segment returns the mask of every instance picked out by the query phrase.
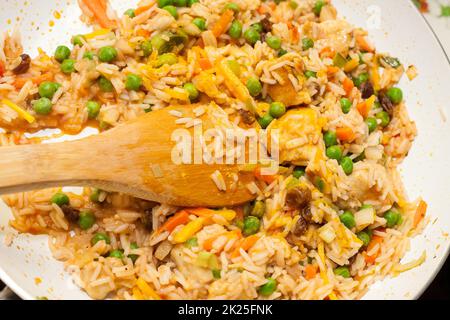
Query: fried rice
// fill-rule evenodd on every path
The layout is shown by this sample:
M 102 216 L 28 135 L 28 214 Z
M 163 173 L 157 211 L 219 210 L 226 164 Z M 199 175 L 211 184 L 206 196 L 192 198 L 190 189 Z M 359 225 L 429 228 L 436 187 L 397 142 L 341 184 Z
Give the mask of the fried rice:
M 42 142 L 26 134 L 49 128 L 60 128 L 64 133 L 77 134 L 89 125 L 104 131 L 147 113 L 173 105 L 195 103 L 197 117 L 204 113 L 203 106 L 215 105 L 223 109 L 231 126 L 261 130 L 281 129 L 279 173 L 268 177 L 258 174 L 259 166 L 252 166 L 259 181 L 247 187 L 257 198 L 252 202 L 229 208 L 180 208 L 138 199 L 122 194 L 87 187 L 80 193 L 59 188 L 20 193 L 2 197 L 14 214 L 10 225 L 22 233 L 48 234 L 50 248 L 55 258 L 63 263 L 77 285 L 95 299 L 360 299 L 375 281 L 398 274 L 422 263 L 425 257 L 402 265 L 401 259 L 410 248 L 410 238 L 421 232 L 425 225 L 426 203 L 420 199 L 408 201 L 397 167 L 407 155 L 416 135 L 416 128 L 395 86 L 405 71 L 399 59 L 377 51 L 367 39 L 367 33 L 339 17 L 330 1 L 302 0 L 281 1 L 237 0 L 160 1 L 144 0 L 123 15 L 118 15 L 105 0 L 80 1 L 81 20 L 93 27 L 93 32 L 72 38 L 73 47 L 67 53 L 50 55 L 41 50 L 35 59 L 23 53 L 19 32 L 5 33 L 0 40 L 0 142 L 3 146 Z M 211 177 L 221 190 L 227 187 L 219 171 Z M 174 119 L 182 127 L 186 124 L 175 111 Z M 260 88 L 249 83 L 249 79 L 260 84 Z M 101 52 L 106 47 L 113 56 Z M 167 8 L 174 3 L 180 6 Z

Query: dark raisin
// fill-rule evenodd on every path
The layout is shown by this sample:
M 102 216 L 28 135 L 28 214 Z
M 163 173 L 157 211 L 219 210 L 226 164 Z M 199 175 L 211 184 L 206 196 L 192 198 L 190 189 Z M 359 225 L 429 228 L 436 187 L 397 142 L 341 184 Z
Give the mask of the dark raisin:
M 311 205 L 309 201 L 302 209 L 301 211 L 301 215 L 305 220 L 306 222 L 310 223 L 312 222 L 312 218 Z
M 259 22 L 261 23 L 264 33 L 265 31 L 266 33 L 272 31 L 272 24 L 267 16 Z
M 30 67 L 31 59 L 29 55 L 27 54 L 21 54 L 19 57 L 20 61 L 19 65 L 15 67 L 12 71 L 16 74 L 22 74 L 28 71 L 29 67 Z
M 245 124 L 250 125 L 254 123 L 255 122 L 255 118 L 251 112 L 247 110 L 240 109 L 239 112 L 238 110 L 240 116 L 242 120 Z
M 65 204 L 60 207 L 64 214 L 64 215 L 69 222 L 75 223 L 78 221 L 80 212 L 79 210 L 72 207 L 69 205 Z
M 394 106 L 389 98 L 384 91 L 381 91 L 378 96 L 379 100 L 380 103 L 384 111 L 385 111 L 391 116 L 392 116 L 394 108 Z
M 290 207 L 302 209 L 303 208 L 311 201 L 311 192 L 308 188 L 301 186 L 297 186 L 287 191 L 286 200 L 286 202 Z
M 373 95 L 374 94 L 374 90 L 373 85 L 369 82 L 371 81 L 366 81 L 368 82 L 365 82 L 360 85 L 360 89 L 362 96 L 363 99 L 367 99 Z
M 146 209 L 145 211 L 144 209 L 144 214 L 142 215 L 141 220 L 145 227 L 148 231 L 152 231 L 153 229 L 152 212 L 152 210 L 150 209 Z
M 292 231 L 291 231 L 293 235 L 298 237 L 303 235 L 307 230 L 308 229 L 308 225 L 307 221 L 302 217 L 304 216 L 300 216 L 298 221 L 296 223 Z

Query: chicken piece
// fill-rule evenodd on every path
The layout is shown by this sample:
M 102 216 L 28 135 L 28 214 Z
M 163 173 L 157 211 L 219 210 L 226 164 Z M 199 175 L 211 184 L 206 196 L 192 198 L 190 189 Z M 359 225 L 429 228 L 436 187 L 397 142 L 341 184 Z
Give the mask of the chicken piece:
M 317 113 L 313 109 L 307 108 L 297 108 L 289 111 L 279 119 L 273 121 L 268 128 L 269 134 L 273 134 L 278 129 L 279 149 L 280 163 L 286 162 L 290 162 L 296 165 L 307 165 L 316 152 L 317 148 L 319 148 L 319 143 L 321 139 L 321 125 Z
M 276 71 L 284 82 L 269 86 L 267 91 L 272 100 L 284 103 L 287 107 L 292 106 L 296 106 L 311 103 L 311 97 L 307 91 L 296 91 L 290 80 L 288 76 L 288 71 L 284 68 Z

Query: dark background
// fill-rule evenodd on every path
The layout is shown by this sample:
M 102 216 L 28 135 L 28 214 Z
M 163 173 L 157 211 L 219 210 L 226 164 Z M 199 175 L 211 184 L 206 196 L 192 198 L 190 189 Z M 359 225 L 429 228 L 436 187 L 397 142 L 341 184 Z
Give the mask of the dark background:
M 430 286 L 424 293 L 420 299 L 425 300 L 450 300 L 450 259 L 447 259 L 447 261 L 433 282 Z M 0 292 L 4 288 L 4 284 L 0 281 Z

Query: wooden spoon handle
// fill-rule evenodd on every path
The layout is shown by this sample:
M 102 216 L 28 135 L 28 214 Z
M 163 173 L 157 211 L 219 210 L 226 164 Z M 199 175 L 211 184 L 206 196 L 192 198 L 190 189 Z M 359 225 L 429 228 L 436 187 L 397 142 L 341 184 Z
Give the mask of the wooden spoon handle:
M 83 159 L 83 152 L 78 148 L 82 146 L 77 140 L 73 142 L 29 145 L 0 147 L 0 194 L 12 193 L 22 191 L 65 185 L 81 185 L 86 178 L 86 174 L 92 167 L 92 163 L 87 159 Z

